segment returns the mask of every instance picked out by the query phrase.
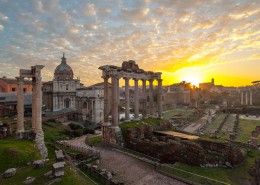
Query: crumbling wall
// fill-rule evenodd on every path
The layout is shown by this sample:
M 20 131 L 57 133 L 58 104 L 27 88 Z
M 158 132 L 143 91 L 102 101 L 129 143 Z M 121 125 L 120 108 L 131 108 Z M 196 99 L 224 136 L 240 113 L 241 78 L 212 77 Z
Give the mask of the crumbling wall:
M 153 133 L 153 127 L 150 125 L 144 125 L 143 127 L 137 128 L 132 128 L 127 130 L 125 136 L 124 134 L 126 147 L 139 152 L 150 156 L 158 159 L 162 162 L 166 163 L 170 163 L 181 162 L 193 165 L 201 165 L 210 164 L 227 165 L 227 163 L 233 166 L 241 164 L 243 161 L 244 157 L 242 153 L 239 148 L 234 145 L 225 143 L 221 143 L 205 140 L 197 140 L 195 141 L 183 140 L 179 138 L 174 138 L 167 136 L 160 136 L 156 137 Z

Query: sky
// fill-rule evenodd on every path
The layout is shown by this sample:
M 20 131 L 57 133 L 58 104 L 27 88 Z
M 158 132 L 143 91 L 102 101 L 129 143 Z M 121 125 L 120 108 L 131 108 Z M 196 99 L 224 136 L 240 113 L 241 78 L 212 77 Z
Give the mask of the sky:
M 33 65 L 39 64 L 45 66 L 42 72 L 43 81 L 52 80 L 55 68 L 60 63 L 63 51 L 67 59 L 67 63 L 73 68 L 75 78 L 79 77 L 86 86 L 102 81 L 101 72 L 98 67 L 104 65 L 112 65 L 121 66 L 122 61 L 135 60 L 139 67 L 147 71 L 153 71 L 162 72 L 163 85 L 168 85 L 185 80 L 196 85 L 200 82 L 206 82 L 214 78 L 216 84 L 221 84 L 227 86 L 239 86 L 250 85 L 252 81 L 260 80 L 260 0 L 254 0 L 132 0 L 10 0 L 0 0 L 0 76 L 14 77 L 18 76 L 20 68 L 28 69 Z

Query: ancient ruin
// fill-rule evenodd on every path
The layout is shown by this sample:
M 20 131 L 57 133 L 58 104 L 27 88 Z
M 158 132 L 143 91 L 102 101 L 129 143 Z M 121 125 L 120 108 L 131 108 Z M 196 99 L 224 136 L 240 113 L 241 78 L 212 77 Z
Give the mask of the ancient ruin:
M 20 69 L 20 76 L 15 78 L 18 80 L 17 105 L 17 131 L 16 129 L 17 138 L 24 138 L 26 131 L 25 133 L 24 124 L 24 95 L 23 86 L 24 78 L 32 78 L 33 93 L 32 94 L 32 131 L 35 135 L 35 141 L 37 146 L 40 151 L 42 157 L 46 158 L 48 156 L 47 149 L 44 143 L 44 136 L 42 128 L 42 83 L 41 70 L 45 67 L 42 65 L 34 65 L 36 66 L 31 66 L 31 70 L 24 69 Z
M 132 60 L 123 62 L 121 67 L 110 65 L 105 65 L 98 68 L 103 71 L 102 77 L 104 80 L 104 115 L 103 134 L 103 138 L 107 141 L 114 144 L 120 143 L 120 138 L 119 140 L 118 134 L 120 130 L 118 126 L 119 122 L 119 112 L 118 108 L 119 100 L 119 79 L 122 78 L 125 80 L 125 92 L 126 96 L 125 101 L 125 121 L 130 121 L 130 111 L 129 107 L 130 103 L 129 98 L 129 80 L 132 79 L 134 80 L 134 100 L 135 104 L 134 109 L 134 119 L 139 121 L 139 101 L 140 99 L 139 94 L 138 81 L 141 80 L 142 82 L 142 104 L 143 108 L 142 114 L 143 118 L 149 117 L 153 118 L 157 117 L 162 118 L 162 84 L 161 73 L 159 72 L 144 71 L 143 69 L 139 69 L 138 65 Z M 156 115 L 154 111 L 153 87 L 153 83 L 154 79 L 158 81 L 158 95 L 157 99 L 158 109 L 158 114 Z M 147 114 L 146 85 L 146 81 L 149 81 L 149 114 Z M 108 97 L 108 81 L 111 77 L 112 87 L 112 98 Z M 109 119 L 109 104 L 111 104 L 112 112 L 112 123 L 110 126 Z

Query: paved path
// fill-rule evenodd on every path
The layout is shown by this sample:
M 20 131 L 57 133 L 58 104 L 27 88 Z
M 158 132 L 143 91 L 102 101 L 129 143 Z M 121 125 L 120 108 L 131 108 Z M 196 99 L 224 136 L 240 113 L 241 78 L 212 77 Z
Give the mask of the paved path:
M 119 152 L 114 151 L 101 148 L 98 148 L 99 151 L 101 151 L 101 157 L 100 164 L 103 168 L 116 172 L 116 179 L 123 181 L 125 184 L 130 185 L 185 185 L 185 183 L 176 180 L 163 175 L 155 171 L 153 166 L 144 162 Z
M 99 150 L 101 154 L 101 158 L 100 163 L 101 167 L 107 169 L 107 170 L 116 172 L 116 176 L 115 179 L 122 181 L 127 185 L 187 185 L 184 183 L 176 180 L 163 175 L 155 171 L 153 165 L 149 164 L 127 155 L 121 153 L 116 151 L 108 150 L 110 149 L 99 148 L 93 147 L 93 149 Z M 86 145 L 86 147 L 90 147 L 85 144 L 85 136 L 72 140 L 69 140 L 68 143 L 78 146 Z

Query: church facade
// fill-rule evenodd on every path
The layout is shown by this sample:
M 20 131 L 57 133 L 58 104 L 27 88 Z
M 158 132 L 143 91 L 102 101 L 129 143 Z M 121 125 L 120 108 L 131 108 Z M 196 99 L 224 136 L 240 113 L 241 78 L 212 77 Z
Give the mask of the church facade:
M 68 65 L 65 57 L 63 53 L 63 56 L 61 62 L 56 68 L 54 72 L 54 77 L 53 81 L 51 81 L 43 83 L 43 103 L 45 107 L 46 111 L 51 111 L 53 112 L 65 110 L 75 110 L 76 108 L 76 89 L 81 87 L 80 86 L 80 80 L 78 79 L 74 79 L 74 74 L 72 68 Z

